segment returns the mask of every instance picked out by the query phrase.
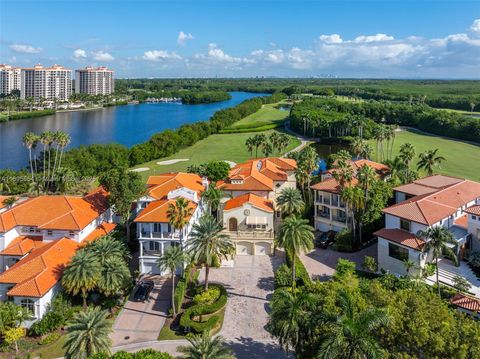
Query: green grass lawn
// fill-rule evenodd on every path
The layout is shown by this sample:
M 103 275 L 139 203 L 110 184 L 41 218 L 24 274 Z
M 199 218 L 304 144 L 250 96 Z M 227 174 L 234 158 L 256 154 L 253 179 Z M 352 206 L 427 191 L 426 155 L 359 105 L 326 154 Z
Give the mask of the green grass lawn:
M 49 358 L 59 358 L 64 357 L 65 353 L 63 348 L 62 347 L 65 341 L 66 337 L 65 335 L 62 335 L 58 340 L 50 344 L 42 346 L 39 346 L 39 349 L 34 350 L 31 354 L 32 357 Z
M 398 155 L 400 146 L 405 143 L 412 143 L 416 150 L 418 161 L 418 154 L 425 151 L 438 148 L 438 153 L 446 159 L 441 165 L 441 167 L 434 170 L 438 173 L 480 181 L 480 146 L 467 143 L 457 140 L 449 139 L 433 135 L 429 135 L 412 130 L 397 132 L 393 148 L 393 156 Z M 375 141 L 370 141 L 374 149 L 373 158 L 375 158 Z
M 187 148 L 183 149 L 169 157 L 159 159 L 136 166 L 134 168 L 148 167 L 150 171 L 138 172 L 145 180 L 148 176 L 163 173 L 170 172 L 185 171 L 187 167 L 194 164 L 196 165 L 210 161 L 221 160 L 233 161 L 237 163 L 249 159 L 250 155 L 247 151 L 245 144 L 246 139 L 255 133 L 236 133 L 232 134 L 216 134 L 208 137 Z M 175 163 L 170 165 L 158 165 L 157 162 L 173 159 L 189 159 L 188 161 Z M 288 151 L 300 145 L 300 141 L 296 138 L 291 136 L 290 146 L 286 149 Z M 268 134 L 276 130 L 264 132 Z M 272 155 L 280 155 L 278 152 Z
M 455 112 L 460 114 L 469 116 L 476 115 L 480 115 L 480 112 L 476 111 L 473 112 L 469 111 L 460 110 L 445 108 L 437 108 L 435 109 L 442 110 L 450 112 Z
M 230 126 L 229 129 L 230 130 L 236 129 L 241 130 L 249 129 L 254 130 L 258 128 L 262 128 L 266 126 L 274 126 L 278 127 L 282 125 L 285 120 L 289 115 L 289 111 L 281 110 L 277 108 L 281 103 L 276 103 L 270 104 L 263 105 L 260 110 L 244 118 Z

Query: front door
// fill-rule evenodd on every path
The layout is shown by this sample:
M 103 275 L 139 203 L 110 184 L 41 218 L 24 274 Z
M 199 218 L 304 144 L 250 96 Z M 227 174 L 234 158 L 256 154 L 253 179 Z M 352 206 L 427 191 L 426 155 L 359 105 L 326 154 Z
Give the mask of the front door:
M 237 231 L 238 229 L 238 223 L 236 218 L 230 218 L 229 221 L 229 231 Z

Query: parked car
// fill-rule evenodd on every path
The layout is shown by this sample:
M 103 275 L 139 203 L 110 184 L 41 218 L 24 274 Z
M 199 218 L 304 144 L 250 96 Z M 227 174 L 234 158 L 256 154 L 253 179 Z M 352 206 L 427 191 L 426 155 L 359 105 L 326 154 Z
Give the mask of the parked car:
M 325 249 L 336 240 L 335 239 L 336 232 L 331 230 L 327 232 L 321 232 L 316 236 L 315 241 L 315 246 L 318 247 Z
M 148 299 L 150 293 L 154 287 L 154 282 L 152 281 L 145 281 L 139 283 L 135 292 L 133 299 L 138 302 L 142 302 Z

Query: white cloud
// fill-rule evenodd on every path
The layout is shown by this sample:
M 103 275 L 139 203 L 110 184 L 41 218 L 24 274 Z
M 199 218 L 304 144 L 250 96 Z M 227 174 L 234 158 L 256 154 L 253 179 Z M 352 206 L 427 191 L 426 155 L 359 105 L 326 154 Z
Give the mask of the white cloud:
M 479 35 L 480 35 L 480 19 L 476 19 L 476 21 L 475 19 L 470 27 L 470 30 Z
M 36 48 L 30 45 L 20 44 L 13 44 L 9 46 L 10 49 L 15 52 L 29 54 L 33 54 L 41 52 L 43 50 L 40 48 Z
M 235 57 L 230 55 L 226 53 L 221 49 L 214 43 L 210 43 L 208 46 L 208 50 L 206 54 L 198 54 L 194 55 L 194 59 L 199 60 L 206 64 L 221 64 L 234 65 L 242 63 L 243 59 L 239 57 Z
M 339 34 L 333 34 L 331 35 L 322 35 L 319 37 L 320 41 L 327 43 L 342 43 L 343 41 Z
M 75 49 L 73 53 L 73 57 L 76 59 L 83 59 L 87 57 L 86 51 L 82 49 Z
M 158 61 L 177 60 L 181 60 L 182 58 L 181 56 L 174 52 L 170 52 L 163 50 L 149 50 L 151 51 L 146 51 L 142 57 L 144 60 L 151 61 Z
M 101 51 L 96 51 L 98 52 L 93 51 L 92 54 L 93 58 L 98 61 L 112 61 L 115 59 L 112 55 L 107 52 Z
M 193 40 L 194 38 L 194 36 L 190 33 L 186 33 L 182 31 L 180 31 L 177 38 L 177 43 L 180 45 L 185 45 L 186 41 L 189 40 Z
M 373 42 L 389 41 L 394 40 L 394 37 L 379 33 L 380 34 L 372 35 L 364 35 L 356 37 L 353 41 L 357 43 L 366 42 L 366 43 Z

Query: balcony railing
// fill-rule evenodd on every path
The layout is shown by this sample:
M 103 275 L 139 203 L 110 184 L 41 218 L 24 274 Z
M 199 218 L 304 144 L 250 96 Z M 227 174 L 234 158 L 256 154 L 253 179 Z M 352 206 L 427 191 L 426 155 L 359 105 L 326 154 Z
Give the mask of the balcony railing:
M 339 205 L 339 200 L 337 198 L 333 198 L 332 201 L 332 205 L 338 207 Z
M 253 231 L 255 230 L 249 231 L 232 231 L 224 230 L 223 233 L 229 236 L 233 239 L 239 239 L 243 238 L 254 239 L 273 239 L 274 235 L 273 231 Z
M 316 214 L 320 217 L 325 218 L 330 218 L 330 213 L 328 212 L 319 212 Z
M 179 239 L 179 235 L 178 233 L 166 232 L 157 232 L 141 231 L 140 234 L 140 238 L 143 239 Z
M 330 198 L 328 197 L 323 197 L 323 199 L 322 203 L 329 205 L 331 204 Z
M 162 255 L 161 250 L 148 250 L 144 248 L 143 247 L 142 255 L 145 256 L 160 256 Z
M 346 223 L 346 217 L 344 216 L 332 216 L 332 220 L 337 222 Z

